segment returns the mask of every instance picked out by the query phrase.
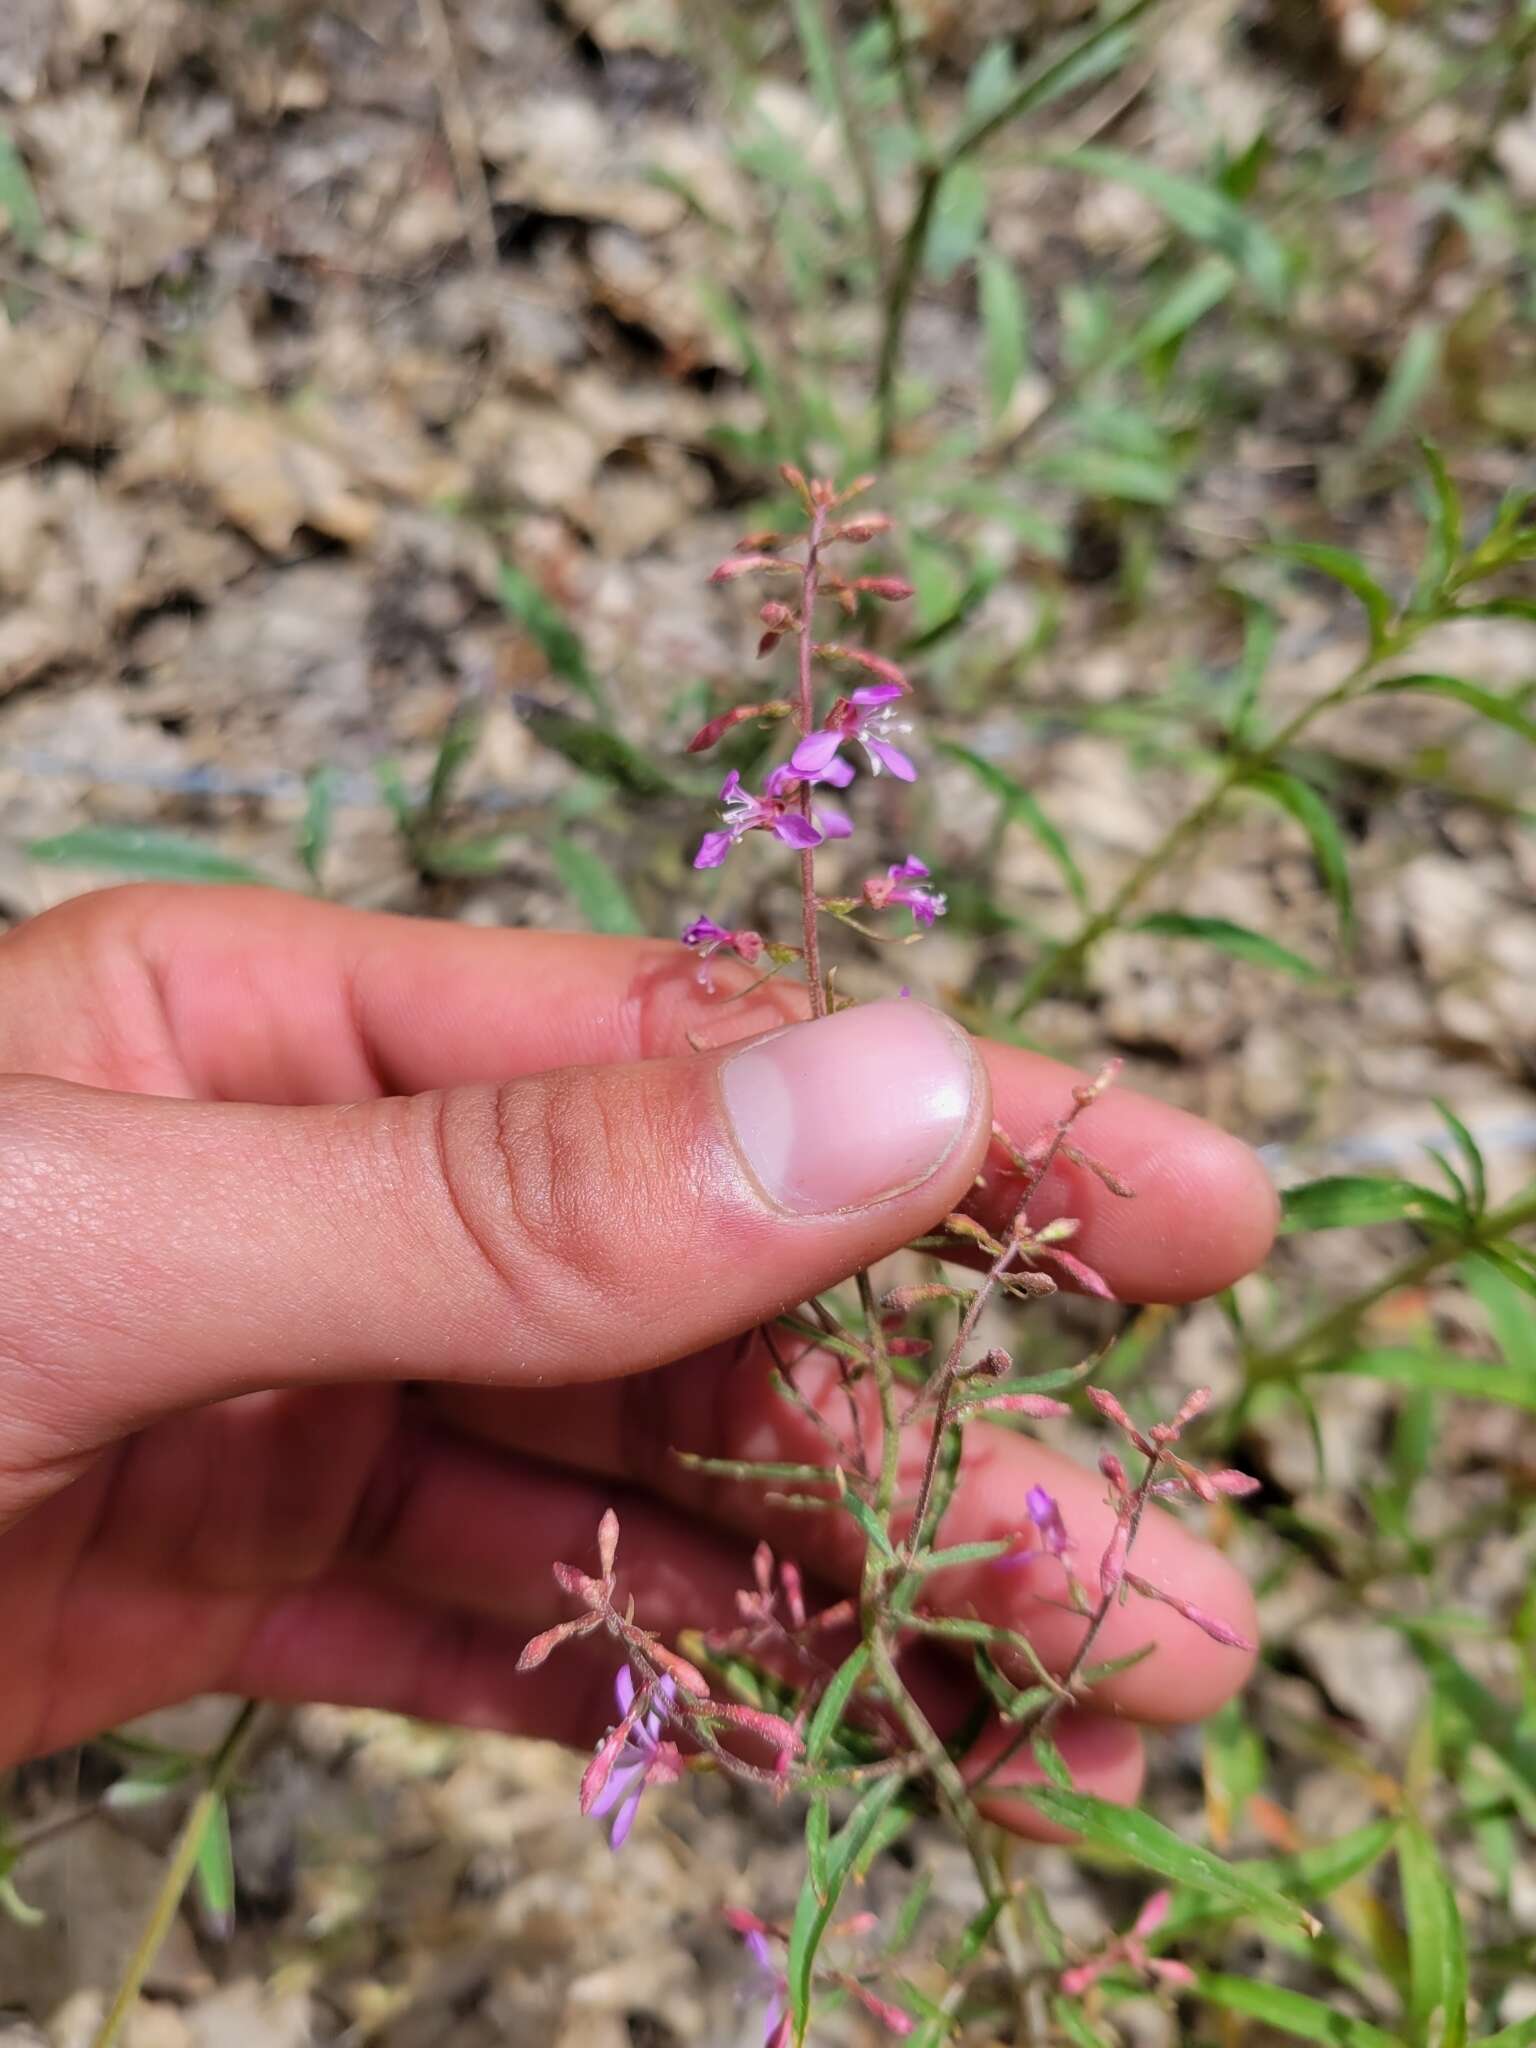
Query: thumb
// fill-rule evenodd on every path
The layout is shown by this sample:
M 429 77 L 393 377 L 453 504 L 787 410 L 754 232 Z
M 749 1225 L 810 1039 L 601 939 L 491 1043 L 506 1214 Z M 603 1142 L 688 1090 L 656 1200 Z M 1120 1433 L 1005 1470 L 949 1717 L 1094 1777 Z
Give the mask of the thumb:
M 985 1069 L 969 1039 L 937 1011 L 902 1000 L 863 1006 L 707 1055 L 622 1066 L 564 1069 L 510 1083 L 321 1109 L 182 1103 L 20 1078 L 0 1083 L 0 1384 L 19 1376 L 4 1405 L 80 1450 L 166 1411 L 259 1388 L 370 1378 L 436 1378 L 542 1386 L 630 1373 L 721 1340 L 821 1290 L 933 1224 L 963 1198 L 984 1155 L 992 1115 Z

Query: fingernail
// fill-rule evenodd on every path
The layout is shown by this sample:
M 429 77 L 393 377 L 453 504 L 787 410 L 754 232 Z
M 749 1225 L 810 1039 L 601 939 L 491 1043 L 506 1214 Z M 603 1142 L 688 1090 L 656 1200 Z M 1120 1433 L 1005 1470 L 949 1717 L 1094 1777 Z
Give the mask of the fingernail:
M 974 1060 L 966 1037 L 942 1015 L 914 1001 L 889 1001 L 861 1006 L 785 1030 L 733 1053 L 723 1067 L 720 1085 L 740 1153 L 764 1192 L 780 1208 L 802 1215 L 862 1208 L 922 1183 L 943 1162 L 965 1128 L 975 1080 Z

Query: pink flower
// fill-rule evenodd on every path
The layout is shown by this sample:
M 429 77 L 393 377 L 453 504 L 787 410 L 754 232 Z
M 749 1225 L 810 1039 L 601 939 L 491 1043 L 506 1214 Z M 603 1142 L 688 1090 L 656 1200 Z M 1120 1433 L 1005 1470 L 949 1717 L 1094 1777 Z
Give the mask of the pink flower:
M 1063 1560 L 1074 1547 L 1068 1535 L 1058 1502 L 1043 1486 L 1033 1485 L 1025 1496 L 1026 1512 L 1040 1539 L 1038 1545 L 1013 1552 L 997 1560 L 1003 1569 L 1013 1569 L 1030 1563 L 1043 1554 Z
M 1166 1889 L 1153 1895 L 1145 1904 L 1127 1934 L 1113 1938 L 1097 1955 L 1061 1974 L 1059 1989 L 1068 1996 L 1079 1996 L 1120 1963 L 1171 1988 L 1186 1988 L 1195 1982 L 1194 1972 L 1185 1964 L 1148 1955 L 1146 1941 L 1166 1919 L 1172 1896 Z
M 756 1968 L 759 1980 L 759 1994 L 766 1997 L 764 2016 L 764 2048 L 786 2048 L 790 2038 L 791 2023 L 788 2008 L 788 1988 L 786 1974 L 770 1943 L 768 1925 L 749 1913 L 728 1909 L 725 1918 L 740 1936 Z
M 930 929 L 938 917 L 946 913 L 946 897 L 925 885 L 931 870 L 916 856 L 909 856 L 906 860 L 889 868 L 885 877 L 871 878 L 864 883 L 864 898 L 872 908 L 882 909 L 895 905 L 909 907 L 918 926 Z
M 878 775 L 884 768 L 899 780 L 914 782 L 918 770 L 907 755 L 889 741 L 888 733 L 908 731 L 906 723 L 896 719 L 893 706 L 906 693 L 901 682 L 886 681 L 855 689 L 850 697 L 839 697 L 829 711 L 826 726 L 804 737 L 790 758 L 794 771 L 807 779 L 845 785 L 851 774 L 838 753 L 845 741 L 856 741 L 865 751 L 871 772 Z
M 722 787 L 723 830 L 705 833 L 693 863 L 696 869 L 719 867 L 732 847 L 751 830 L 764 829 L 798 851 L 820 845 L 824 839 L 849 837 L 852 828 L 845 816 L 831 811 L 808 820 L 791 802 L 805 778 L 793 774 L 787 766 L 780 766 L 766 779 L 763 795 L 754 795 L 743 788 L 739 772 L 731 771 Z
M 733 951 L 747 964 L 754 964 L 763 956 L 764 942 L 757 932 L 745 929 L 734 931 L 720 925 L 707 916 L 699 916 L 681 935 L 683 945 L 699 949 L 700 957 L 706 959 L 719 950 Z
M 674 1782 L 681 1773 L 682 1758 L 675 1744 L 660 1737 L 675 1698 L 676 1686 L 670 1676 L 662 1679 L 637 1700 L 631 1669 L 625 1664 L 615 1677 L 615 1696 L 622 1718 L 604 1739 L 584 1777 L 581 1790 L 582 1813 L 600 1817 L 615 1812 L 609 1838 L 611 1849 L 618 1850 L 627 1837 L 647 1785 Z

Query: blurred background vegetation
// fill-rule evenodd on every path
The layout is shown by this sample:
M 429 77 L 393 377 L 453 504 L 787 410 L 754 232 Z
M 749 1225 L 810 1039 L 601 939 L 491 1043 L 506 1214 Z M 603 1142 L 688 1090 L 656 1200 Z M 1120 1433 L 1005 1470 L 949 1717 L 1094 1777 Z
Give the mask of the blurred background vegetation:
M 859 994 L 910 982 L 984 1029 L 1090 1064 L 1118 1051 L 1134 1080 L 1265 1145 L 1291 1195 L 1289 1232 L 1268 1273 L 1187 1316 L 1068 1308 L 1043 1350 L 1119 1334 L 1106 1371 L 1129 1400 L 1218 1386 L 1213 1437 L 1265 1482 L 1256 1506 L 1220 1528 L 1264 1593 L 1267 1662 L 1244 1705 L 1161 1746 L 1149 1804 L 1192 1841 L 1264 1866 L 1325 1919 L 1310 1944 L 1183 1893 L 1160 1937 L 1202 1971 L 1178 2009 L 1124 1975 L 1055 2017 L 1058 2038 L 1092 2043 L 1536 2041 L 1536 1598 L 1530 1595 L 1536 1380 L 1529 1223 L 1536 1080 L 1536 580 L 1529 445 L 1536 422 L 1536 10 L 1528 0 L 869 0 L 8 0 L 0 24 L 0 912 L 10 919 L 123 875 L 269 881 L 361 904 L 494 922 L 673 932 L 702 910 L 773 933 L 795 925 L 777 866 L 751 846 L 718 877 L 686 866 L 719 776 L 681 748 L 751 675 L 750 598 L 703 584 L 736 532 L 775 523 L 782 460 L 844 477 L 873 468 L 915 602 L 878 628 L 918 681 L 924 780 L 871 792 L 880 858 L 928 857 L 951 904 L 934 940 L 891 955 L 849 934 L 842 979 Z M 316 1708 L 265 1729 L 203 1872 L 203 1897 L 163 1953 L 129 2037 L 144 2048 L 254 2041 L 721 2043 L 757 2038 L 718 1906 L 793 1900 L 794 1818 L 750 1813 L 724 1787 L 680 1788 L 615 1867 L 570 1809 L 573 1766 L 548 1752 Z M 220 1725 L 197 1710 L 20 1774 L 10 1797 L 11 1904 L 43 1924 L 0 1923 L 0 2005 L 19 2042 L 84 2040 L 151 1896 L 190 1754 Z M 1120 1845 L 1036 1856 L 1043 1970 L 1128 1924 L 1147 1887 Z M 873 1905 L 930 1886 L 913 1953 L 935 1957 L 967 1898 L 952 1851 L 926 1836 L 869 1880 Z M 748 773 L 771 739 L 747 728 L 723 752 Z

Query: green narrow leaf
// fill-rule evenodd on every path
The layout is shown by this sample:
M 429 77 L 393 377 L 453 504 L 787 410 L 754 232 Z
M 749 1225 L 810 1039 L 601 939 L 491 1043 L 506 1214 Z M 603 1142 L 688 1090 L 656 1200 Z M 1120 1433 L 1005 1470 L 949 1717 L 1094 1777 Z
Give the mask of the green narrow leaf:
M 1513 732 L 1526 741 L 1536 744 L 1536 724 L 1517 703 L 1460 678 L 1434 674 L 1412 674 L 1385 678 L 1373 685 L 1370 694 L 1393 694 L 1405 691 L 1423 692 L 1458 702 L 1478 715 Z
M 1206 257 L 1172 285 L 1122 345 L 1112 353 L 1106 368 L 1129 362 L 1142 362 L 1155 355 L 1171 361 L 1172 353 L 1195 325 L 1229 296 L 1236 283 L 1236 272 L 1224 257 Z
M 1457 1228 L 1461 1220 L 1453 1204 L 1433 1190 L 1396 1178 L 1344 1175 L 1326 1177 L 1283 1191 L 1281 1231 L 1286 1234 L 1344 1227 L 1360 1227 L 1402 1221 L 1433 1224 L 1446 1228 Z
M 1454 1893 L 1430 1834 L 1420 1821 L 1410 1816 L 1404 1823 L 1396 1848 L 1408 1944 L 1409 1981 L 1406 2015 L 1413 2041 L 1427 2048 L 1432 2038 L 1431 2023 L 1437 2014 L 1444 2015 L 1438 2035 L 1439 2048 L 1466 2048 L 1467 1963 L 1464 1930 Z
M 1476 2048 L 1536 2048 L 1536 2015 L 1501 2029 L 1493 2035 L 1482 2037 Z
M 1389 595 L 1375 580 L 1357 556 L 1343 549 L 1309 542 L 1292 542 L 1277 545 L 1273 550 L 1279 556 L 1327 576 L 1344 586 L 1360 601 L 1366 613 L 1372 650 L 1376 651 L 1385 645 L 1395 608 Z
M 106 869 L 151 879 L 272 885 L 270 878 L 248 864 L 224 856 L 206 844 L 148 827 L 103 826 L 85 828 L 33 842 L 27 850 L 32 859 L 59 865 Z
M 987 246 L 978 252 L 978 300 L 982 331 L 984 379 L 991 421 L 995 425 L 1005 415 L 1028 359 L 1029 316 L 1026 295 L 1014 266 Z
M 1303 982 L 1323 979 L 1322 969 L 1262 934 L 1227 920 L 1165 911 L 1140 918 L 1126 929 L 1172 938 L 1198 940 L 1239 959 L 1283 972 Z
M 1091 1846 L 1115 1853 L 1175 1883 L 1182 1884 L 1263 1919 L 1310 1932 L 1316 1928 L 1311 1915 L 1295 1901 L 1202 1848 L 1187 1842 L 1149 1815 L 1085 1794 L 1047 1786 L 1030 1788 L 1028 1797 L 1048 1818 L 1082 1836 Z
M 966 766 L 989 792 L 1000 799 L 1008 816 L 1025 825 L 1056 865 L 1075 903 L 1086 912 L 1089 907 L 1086 882 L 1065 838 L 1028 789 L 990 760 L 955 742 L 938 741 L 936 751 Z
M 218 1938 L 226 1939 L 233 1930 L 235 1901 L 235 1877 L 227 1800 L 221 1796 L 213 1800 L 198 1845 L 193 1875 L 194 1888 L 210 1929 Z
M 19 153 L 5 133 L 0 133 L 0 239 L 8 232 L 22 250 L 28 253 L 35 251 L 41 242 L 44 223 L 34 186 Z
M 668 775 L 647 755 L 609 727 L 571 716 L 555 707 L 531 698 L 516 699 L 516 709 L 536 739 L 584 771 L 639 797 L 652 798 L 673 793 L 676 786 Z
M 306 780 L 306 807 L 296 838 L 296 852 L 316 889 L 322 887 L 321 870 L 333 836 L 336 781 L 336 771 L 332 766 L 322 765 L 312 771 Z
M 12 1877 L 8 1874 L 0 1875 L 0 1914 L 24 1927 L 36 1928 L 44 1924 L 45 1916 L 42 1911 L 30 1905 L 19 1893 Z
M 543 654 L 552 672 L 578 689 L 600 708 L 605 695 L 587 662 L 580 638 L 560 608 L 525 571 L 509 561 L 500 563 L 497 574 L 497 595 L 504 611 L 521 625 Z
M 842 1891 L 861 1852 L 904 1787 L 899 1775 L 879 1780 L 859 1799 L 825 1856 L 824 1884 L 820 1896 L 808 1873 L 802 1885 L 790 1933 L 786 1970 L 791 2013 L 795 2026 L 797 2048 L 802 2048 L 809 2020 L 815 1961 L 823 1936 L 834 1915 Z
M 1472 1215 L 1480 1219 L 1487 1206 L 1487 1186 L 1486 1165 L 1479 1147 L 1465 1124 L 1442 1098 L 1434 1098 L 1434 1107 L 1445 1123 L 1466 1168 L 1471 1190 Z
M 1219 190 L 1116 149 L 1088 144 L 1073 151 L 1051 153 L 1050 160 L 1062 166 L 1123 183 L 1157 206 L 1174 226 L 1192 238 L 1213 247 L 1230 260 L 1265 304 L 1276 311 L 1284 307 L 1289 292 L 1290 264 L 1285 252 L 1266 227 Z
M 1463 511 L 1459 493 L 1438 447 L 1426 437 L 1421 437 L 1420 446 L 1429 475 L 1433 501 L 1425 558 L 1421 568 L 1416 602 L 1427 608 L 1428 600 L 1443 592 L 1461 556 L 1463 547 Z
M 1404 2048 L 1401 2038 L 1365 2021 L 1354 2019 L 1317 1999 L 1248 1977 L 1201 1973 L 1196 1994 L 1222 2009 L 1258 2019 L 1296 2039 L 1323 2044 L 1325 2048 Z
M 1419 408 L 1439 368 L 1443 337 L 1442 322 L 1424 319 L 1412 325 L 1396 357 L 1360 439 L 1361 452 L 1373 454 L 1392 442 L 1401 434 Z
M 466 705 L 455 710 L 440 742 L 429 783 L 426 805 L 428 820 L 436 822 L 451 801 L 456 786 L 475 749 L 483 723 L 483 713 L 480 705 Z
M 957 162 L 944 175 L 923 250 L 925 270 L 937 282 L 944 282 L 976 253 L 987 223 L 987 186 L 980 170 L 968 161 Z
M 1069 1767 L 1056 1744 L 1044 1733 L 1033 1738 L 1032 1755 L 1049 1783 L 1067 1792 L 1075 1791 L 1075 1784 Z
M 1497 1265 L 1476 1252 L 1459 1267 L 1459 1277 L 1485 1310 L 1502 1355 L 1508 1364 L 1523 1373 L 1536 1377 L 1536 1323 L 1518 1285 Z
M 839 1726 L 849 1701 L 868 1666 L 869 1660 L 868 1645 L 860 1644 L 838 1669 L 818 1703 L 805 1735 L 805 1762 L 808 1768 L 819 1760 L 833 1734 Z
M 1052 2017 L 1066 2039 L 1078 2048 L 1113 2048 L 1109 2038 L 1092 2025 L 1077 2002 L 1058 1995 L 1052 2002 Z
M 551 855 L 560 880 L 586 923 L 595 932 L 610 934 L 643 935 L 646 928 L 619 876 L 602 856 L 581 842 L 564 836 L 551 841 Z
M 870 1505 L 850 1489 L 843 1494 L 836 1504 L 850 1514 L 879 1555 L 893 1562 L 896 1554 L 885 1529 Z
M 1497 1698 L 1427 1631 L 1410 1623 L 1397 1623 L 1429 1676 L 1438 1702 L 1465 1722 L 1475 1737 L 1493 1753 L 1527 1793 L 1536 1798 L 1536 1742 L 1522 1734 L 1517 1713 Z
M 1283 807 L 1306 831 L 1320 873 L 1337 911 L 1342 939 L 1347 943 L 1353 933 L 1354 913 L 1348 859 L 1340 830 L 1324 798 L 1309 784 L 1289 771 L 1270 769 L 1258 771 L 1247 778 L 1245 784 Z
M 1232 679 L 1233 699 L 1229 719 L 1229 730 L 1240 745 L 1246 741 L 1263 684 L 1268 672 L 1278 634 L 1278 620 L 1268 606 L 1243 596 L 1244 628 L 1242 652 Z

